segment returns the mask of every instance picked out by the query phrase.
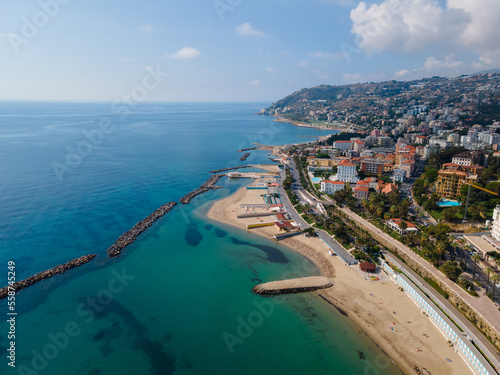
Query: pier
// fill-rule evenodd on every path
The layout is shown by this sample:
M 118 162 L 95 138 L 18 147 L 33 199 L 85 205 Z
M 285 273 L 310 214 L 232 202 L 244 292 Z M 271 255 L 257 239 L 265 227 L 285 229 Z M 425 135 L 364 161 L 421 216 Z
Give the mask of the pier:
M 215 186 L 215 185 L 223 175 L 213 175 L 203 184 L 200 187 L 193 191 L 187 194 L 179 200 L 183 204 L 188 204 L 194 197 L 198 195 L 206 192 L 210 190 L 211 189 L 218 189 L 222 187 Z
M 249 155 L 250 157 L 250 153 L 246 153 L 238 160 L 243 161 L 245 161 L 248 157 Z
M 311 276 L 313 277 L 308 277 L 293 279 L 269 282 L 255 286 L 252 290 L 255 294 L 270 295 L 274 295 L 298 293 L 309 292 L 329 288 L 334 285 L 328 278 L 321 276 Z
M 72 269 L 83 265 L 89 262 L 96 257 L 95 253 L 90 255 L 86 255 L 76 259 L 72 260 L 67 263 L 57 266 L 49 270 L 44 271 L 30 277 L 24 280 L 15 283 L 14 285 L 0 289 L 0 300 L 5 298 L 8 296 L 9 290 L 17 292 L 36 283 L 49 278 L 58 274 L 64 273 Z
M 118 240 L 109 248 L 107 250 L 109 257 L 115 257 L 119 256 L 124 248 L 135 241 L 139 235 L 143 232 L 149 227 L 157 220 L 171 210 L 176 204 L 176 202 L 171 202 L 160 207 L 147 217 L 138 223 L 131 229 L 118 238 Z

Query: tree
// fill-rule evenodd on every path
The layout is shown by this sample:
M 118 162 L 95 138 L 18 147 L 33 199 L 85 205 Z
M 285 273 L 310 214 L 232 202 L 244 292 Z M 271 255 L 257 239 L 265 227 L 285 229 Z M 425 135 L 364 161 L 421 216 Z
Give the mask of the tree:
M 448 259 L 440 268 L 440 270 L 451 280 L 455 282 L 456 282 L 462 273 L 462 269 L 458 266 L 456 262 L 449 260 Z
M 402 231 L 404 232 L 408 227 L 407 222 L 403 220 L 400 225 L 401 226 L 399 226 Z
M 488 292 L 489 288 L 490 275 L 493 271 L 494 270 L 490 267 L 486 267 L 484 271 L 484 272 L 487 276 L 487 288 L 486 292 Z
M 493 274 L 495 275 L 492 275 L 491 279 L 493 283 L 493 286 L 492 299 L 494 302 L 495 294 L 496 284 L 500 282 L 500 276 L 497 274 Z
M 439 242 L 436 247 L 436 252 L 438 255 L 438 267 L 440 267 L 440 266 L 442 255 L 445 251 L 447 246 L 444 242 Z
M 473 254 L 471 257 L 471 258 L 474 262 L 474 265 L 472 279 L 474 282 L 475 278 L 475 277 L 477 262 L 482 259 L 481 258 L 479 254 Z

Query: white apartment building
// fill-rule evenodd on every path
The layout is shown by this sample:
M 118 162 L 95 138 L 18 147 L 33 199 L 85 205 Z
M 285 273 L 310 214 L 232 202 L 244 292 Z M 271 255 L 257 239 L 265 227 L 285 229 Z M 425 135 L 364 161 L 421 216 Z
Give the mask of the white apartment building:
M 496 206 L 496 207 L 493 212 L 493 220 L 491 236 L 497 241 L 500 241 L 500 206 Z
M 358 181 L 356 166 L 348 161 L 344 159 L 338 166 L 337 169 L 337 181 L 355 183 Z
M 325 193 L 328 194 L 333 194 L 338 191 L 343 190 L 345 187 L 345 183 L 340 181 L 333 181 L 327 180 L 321 182 L 321 186 L 320 191 Z

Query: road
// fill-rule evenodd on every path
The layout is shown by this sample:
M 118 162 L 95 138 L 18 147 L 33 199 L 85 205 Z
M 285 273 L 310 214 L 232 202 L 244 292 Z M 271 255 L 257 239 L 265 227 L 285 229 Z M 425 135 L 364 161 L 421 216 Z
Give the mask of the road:
M 451 306 L 450 303 L 435 290 L 431 287 L 418 275 L 414 272 L 396 257 L 388 252 L 383 252 L 384 257 L 399 268 L 422 290 L 459 326 L 463 329 L 466 334 L 476 343 L 497 368 L 500 368 L 500 356 L 494 346 L 482 335 L 478 331 L 471 323 Z
M 497 322 L 500 320 L 500 314 L 497 307 L 488 297 L 481 295 L 477 298 L 470 295 L 459 286 L 447 278 L 444 274 L 439 271 L 430 263 L 415 253 L 409 248 L 382 231 L 369 222 L 347 208 L 341 208 L 341 210 L 357 223 L 372 233 L 374 233 L 381 237 L 399 251 L 403 253 L 411 259 L 423 269 L 427 271 L 431 274 L 438 280 L 462 298 L 469 306 L 473 310 L 491 324 L 500 336 L 499 326 Z
M 450 280 L 430 263 L 415 253 L 410 249 L 349 209 L 344 207 L 340 209 L 359 225 L 367 230 L 371 233 L 380 237 L 399 251 L 403 253 L 423 269 L 431 274 L 438 280 L 459 296 L 474 311 L 481 317 L 488 322 L 493 329 L 500 335 L 499 325 L 500 315 L 498 308 L 489 298 L 483 295 L 476 297 L 471 296 L 459 286 Z M 479 333 L 476 328 L 464 320 L 460 314 L 460 321 L 464 321 L 462 327 L 467 327 L 471 337 L 475 337 L 481 344 L 488 348 L 488 352 L 497 352 L 490 343 L 480 335 L 473 333 L 475 332 Z M 455 311 L 454 306 L 449 302 L 445 300 L 435 291 L 430 292 L 434 299 L 440 301 L 451 311 Z M 320 200 L 308 192 L 304 192 L 315 202 L 327 205 L 334 205 L 333 202 Z M 300 182 L 294 161 L 290 159 L 290 164 L 295 180 Z M 493 357 L 497 362 L 499 357 Z M 296 212 L 293 209 L 288 212 Z M 414 272 L 409 272 L 413 276 Z

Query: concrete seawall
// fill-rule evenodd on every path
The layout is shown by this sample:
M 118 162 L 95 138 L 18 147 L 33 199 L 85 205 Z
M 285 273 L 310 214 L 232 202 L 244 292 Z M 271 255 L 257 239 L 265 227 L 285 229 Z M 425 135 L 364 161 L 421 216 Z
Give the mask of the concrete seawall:
M 89 262 L 97 256 L 92 254 L 91 254 L 73 260 L 69 262 L 55 267 L 49 270 L 44 271 L 30 277 L 24 280 L 15 283 L 14 285 L 0 289 L 0 300 L 6 298 L 8 295 L 9 289 L 17 292 L 38 282 L 56 275 L 64 273 L 68 271 L 73 268 L 79 267 Z
M 334 285 L 328 278 L 321 276 L 312 276 L 303 278 L 275 281 L 257 285 L 252 290 L 255 294 L 271 295 L 287 294 L 309 292 L 329 288 Z

